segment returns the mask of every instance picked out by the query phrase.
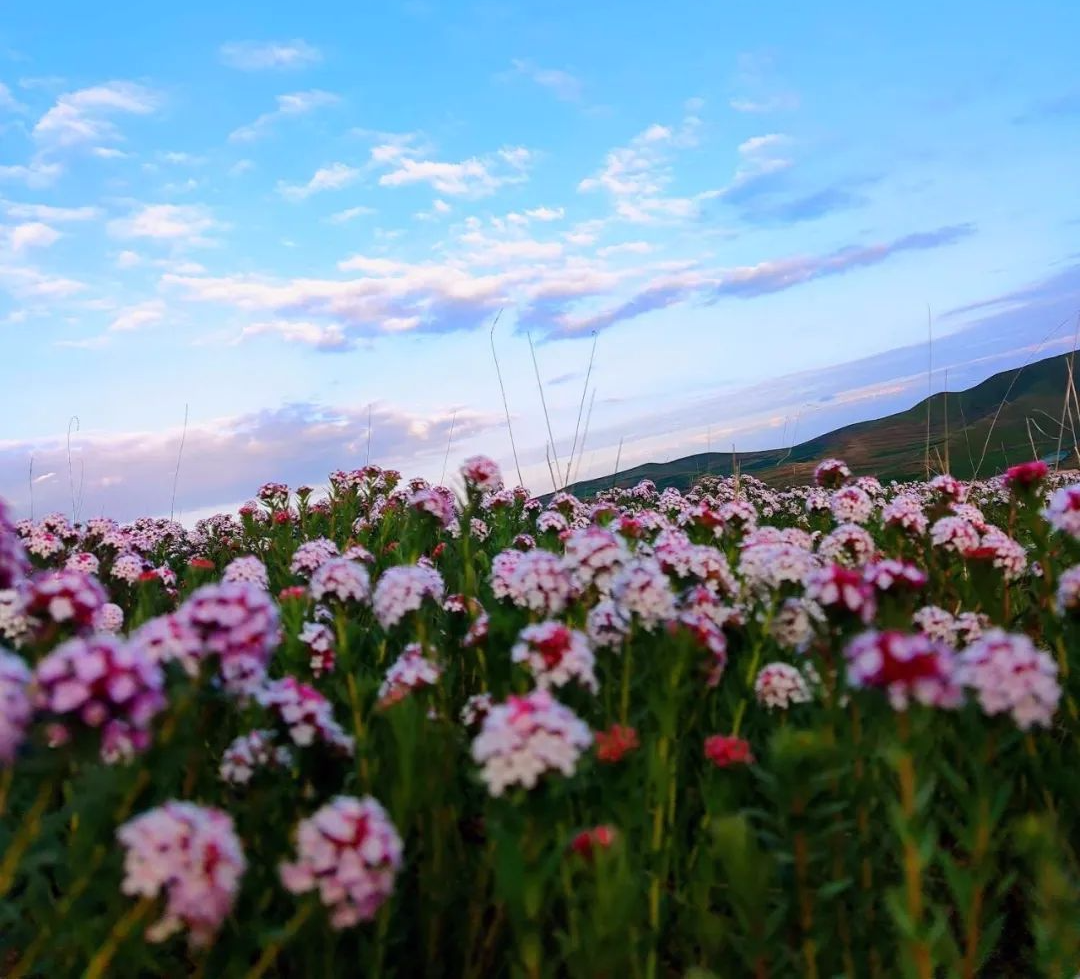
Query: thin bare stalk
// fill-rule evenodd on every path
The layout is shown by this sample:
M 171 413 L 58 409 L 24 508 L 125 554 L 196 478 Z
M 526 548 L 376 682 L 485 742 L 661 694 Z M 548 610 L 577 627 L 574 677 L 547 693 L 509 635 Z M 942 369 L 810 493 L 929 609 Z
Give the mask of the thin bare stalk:
M 552 465 L 551 453 L 550 448 L 550 443 L 545 443 L 545 456 L 554 493 L 558 491 L 557 482 L 555 472 Z
M 594 386 L 590 399 L 589 408 L 586 417 L 586 421 L 578 456 L 577 464 L 575 468 L 573 481 L 576 483 L 578 480 L 588 435 L 593 407 L 596 395 L 596 389 Z
M 578 413 L 566 476 L 566 482 L 570 483 L 574 456 L 577 449 L 579 432 L 594 361 L 598 337 L 598 333 L 593 330 L 593 341 Z
M 76 503 L 71 454 L 71 440 L 72 424 L 76 425 L 74 430 L 78 431 L 80 426 L 78 416 L 72 416 L 67 429 L 66 450 L 69 479 L 69 486 L 71 495 L 72 513 L 72 523 L 76 522 Z
M 368 422 L 366 436 L 366 447 L 365 466 L 370 465 L 372 429 L 372 422 L 373 404 L 369 402 L 368 409 Z
M 514 438 L 506 393 L 496 349 L 494 342 L 494 332 L 501 316 L 502 310 L 500 309 L 494 319 L 491 329 L 489 338 L 501 393 L 511 446 L 518 478 L 518 484 L 523 486 L 524 482 L 522 477 Z
M 948 369 L 946 368 L 944 375 L 944 388 L 943 392 L 944 406 L 945 448 L 945 456 L 944 460 L 946 472 L 951 473 L 950 442 L 948 411 Z
M 34 483 L 33 476 L 34 456 L 31 452 L 29 462 L 29 488 L 30 510 L 30 518 L 32 522 L 34 519 Z
M 614 470 L 613 470 L 611 487 L 614 489 L 616 480 L 618 475 L 622 449 L 623 445 L 623 439 L 621 436 L 616 457 Z
M 555 470 L 560 471 L 560 466 L 551 426 L 549 413 L 547 408 L 543 385 L 541 379 L 537 359 L 535 353 L 535 348 L 530 334 L 527 334 L 542 406 L 548 433 L 551 451 L 554 461 Z
M 182 457 L 183 450 L 186 440 L 186 433 L 188 424 L 189 406 L 186 402 L 181 441 L 179 446 L 176 466 L 174 474 L 170 511 L 170 521 L 172 520 L 175 512 L 175 502 Z
M 440 479 L 440 484 L 445 483 L 445 478 L 451 446 L 454 429 L 456 421 L 457 409 L 453 414 L 449 430 L 448 439 L 442 472 Z

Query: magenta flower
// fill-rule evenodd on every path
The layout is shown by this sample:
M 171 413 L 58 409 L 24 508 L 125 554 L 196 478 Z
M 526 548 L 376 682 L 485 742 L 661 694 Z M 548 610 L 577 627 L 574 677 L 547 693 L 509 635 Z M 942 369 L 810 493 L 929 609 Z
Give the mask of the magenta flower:
M 31 673 L 25 662 L 18 656 L 0 648 L 0 764 L 12 764 L 19 747 L 24 739 L 31 720 L 33 711 L 29 690 Z

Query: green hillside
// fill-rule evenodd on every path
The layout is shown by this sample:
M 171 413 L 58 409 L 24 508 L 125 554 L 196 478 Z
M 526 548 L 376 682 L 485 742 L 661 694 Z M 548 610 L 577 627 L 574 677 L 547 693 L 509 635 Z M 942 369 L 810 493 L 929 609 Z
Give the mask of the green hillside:
M 957 477 L 988 476 L 1002 471 L 1006 466 L 1031 459 L 1034 452 L 1053 463 L 1058 452 L 1070 354 L 1065 354 L 995 375 L 967 391 L 937 394 L 906 410 L 879 419 L 853 424 L 791 447 L 737 454 L 739 470 L 777 486 L 806 481 L 822 457 L 842 457 L 857 474 L 873 474 L 884 480 L 924 478 L 926 471 L 928 401 L 930 417 L 930 471 L 941 472 L 946 464 Z M 661 488 L 672 486 L 685 489 L 701 474 L 728 475 L 732 473 L 731 453 L 702 453 L 660 464 L 645 464 L 619 473 L 613 485 L 628 487 L 647 477 Z M 1080 439 L 1080 413 L 1074 400 L 1060 442 L 1062 466 L 1080 465 L 1076 446 Z M 580 496 L 613 486 L 611 476 L 576 483 L 571 489 Z

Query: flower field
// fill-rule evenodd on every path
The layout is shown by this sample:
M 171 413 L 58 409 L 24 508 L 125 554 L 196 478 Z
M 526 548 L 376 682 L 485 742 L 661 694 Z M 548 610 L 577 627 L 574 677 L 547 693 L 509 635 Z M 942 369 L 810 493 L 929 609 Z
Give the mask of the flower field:
M 811 486 L 777 491 L 751 478 L 704 479 L 686 495 L 645 483 L 585 501 L 560 492 L 546 502 L 504 487 L 496 465 L 481 457 L 465 461 L 455 491 L 374 467 L 331 474 L 328 494 L 269 483 L 236 514 L 202 520 L 192 531 L 162 519 L 71 522 L 61 514 L 15 523 L 0 510 L 0 976 L 65 976 L 726 977 L 1073 977 L 1080 966 L 1080 681 L 1080 477 L 1028 463 L 990 481 L 882 485 L 827 459 Z

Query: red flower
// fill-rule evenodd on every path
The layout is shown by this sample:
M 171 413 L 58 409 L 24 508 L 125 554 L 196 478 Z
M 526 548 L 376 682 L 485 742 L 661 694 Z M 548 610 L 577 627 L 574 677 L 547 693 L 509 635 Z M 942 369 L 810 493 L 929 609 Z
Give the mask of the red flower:
M 214 570 L 215 566 L 214 562 L 205 558 L 192 558 L 188 563 L 190 568 L 196 570 Z
M 273 513 L 273 523 L 280 525 L 289 523 L 291 519 L 291 515 L 289 511 L 285 510 L 280 510 Z
M 1009 489 L 1015 492 L 1029 490 L 1035 487 L 1045 479 L 1049 472 L 1049 466 L 1041 460 L 1019 464 L 1008 469 L 1005 474 L 1005 482 Z
M 616 839 L 617 831 L 612 825 L 600 825 L 591 829 L 585 830 L 577 834 L 570 843 L 570 850 L 585 859 L 591 861 L 597 849 L 604 850 L 610 849 Z
M 440 542 L 433 550 L 431 556 L 433 560 L 437 560 L 441 556 L 445 550 L 446 545 L 445 542 Z
M 307 597 L 307 590 L 302 586 L 290 586 L 282 589 L 279 593 L 279 601 L 296 600 L 301 600 Z
M 751 764 L 755 761 L 748 742 L 736 736 L 714 735 L 705 739 L 704 746 L 704 753 L 706 758 L 719 768 L 726 768 L 740 764 Z
M 595 731 L 596 752 L 598 761 L 605 763 L 617 763 L 628 753 L 637 749 L 640 745 L 636 730 L 632 727 L 617 724 L 613 724 L 608 731 Z
M 160 580 L 160 576 L 156 570 L 149 570 L 141 573 L 138 578 L 138 582 L 151 582 Z

